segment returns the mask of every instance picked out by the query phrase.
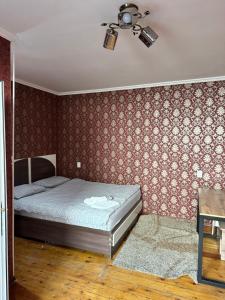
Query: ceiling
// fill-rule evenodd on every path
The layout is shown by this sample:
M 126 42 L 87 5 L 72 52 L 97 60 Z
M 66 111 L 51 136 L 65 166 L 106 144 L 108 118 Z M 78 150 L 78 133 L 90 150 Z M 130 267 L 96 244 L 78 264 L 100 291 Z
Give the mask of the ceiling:
M 55 91 L 56 93 L 73 92 L 101 89 L 111 89 L 115 88 L 192 79 L 225 76 L 225 0 L 214 1 L 210 0 L 142 0 L 133 2 L 139 6 L 140 11 L 150 10 L 151 14 L 139 23 L 145 25 L 149 24 L 158 34 L 159 38 L 153 46 L 148 48 L 128 30 L 120 30 L 115 51 L 106 50 L 102 47 L 106 28 L 99 25 L 103 22 L 117 21 L 118 7 L 126 1 L 84 0 L 68 0 L 64 1 L 46 0 L 0 0 L 0 27 L 15 36 L 16 62 L 16 78 Z

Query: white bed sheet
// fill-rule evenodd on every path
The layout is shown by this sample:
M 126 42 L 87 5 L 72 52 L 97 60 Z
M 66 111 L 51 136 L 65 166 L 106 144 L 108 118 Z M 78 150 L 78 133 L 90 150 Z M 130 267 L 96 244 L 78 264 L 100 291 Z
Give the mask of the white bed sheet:
M 97 229 L 108 231 L 112 230 L 119 222 L 140 199 L 141 194 L 139 185 L 120 185 L 110 184 L 91 182 L 79 179 L 73 179 L 57 187 L 51 189 L 45 192 L 22 198 L 14 201 L 15 214 L 41 219 L 59 222 L 67 224 L 75 225 Z M 93 208 L 84 203 L 84 199 L 91 197 L 92 196 L 112 196 L 114 201 L 118 202 L 119 205 L 105 210 L 101 210 Z

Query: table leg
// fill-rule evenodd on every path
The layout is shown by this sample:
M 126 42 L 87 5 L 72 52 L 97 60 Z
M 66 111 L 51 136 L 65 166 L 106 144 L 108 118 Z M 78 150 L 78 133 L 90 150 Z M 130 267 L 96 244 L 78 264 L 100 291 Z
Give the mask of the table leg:
M 197 225 L 196 223 L 197 227 L 197 231 L 199 234 L 199 202 L 198 200 L 197 211 Z
M 201 282 L 202 276 L 202 262 L 203 248 L 203 244 L 204 226 L 204 217 L 198 215 L 198 231 L 199 235 L 198 252 L 198 269 L 197 278 L 198 282 Z

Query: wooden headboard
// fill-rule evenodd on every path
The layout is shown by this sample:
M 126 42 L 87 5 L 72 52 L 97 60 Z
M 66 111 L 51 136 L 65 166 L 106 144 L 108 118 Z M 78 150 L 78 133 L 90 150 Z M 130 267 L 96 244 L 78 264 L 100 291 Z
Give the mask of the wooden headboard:
M 56 175 L 56 156 L 57 155 L 53 154 L 51 155 L 41 156 L 23 159 L 16 160 L 14 163 L 14 186 L 30 183 L 31 183 L 35 181 Z
M 29 163 L 28 159 L 19 159 L 14 162 L 14 186 L 16 186 L 24 184 L 28 184 L 29 182 Z
M 47 159 L 43 157 L 35 157 L 31 158 L 31 182 L 32 182 L 45 178 L 55 176 L 55 167 L 52 162 Z

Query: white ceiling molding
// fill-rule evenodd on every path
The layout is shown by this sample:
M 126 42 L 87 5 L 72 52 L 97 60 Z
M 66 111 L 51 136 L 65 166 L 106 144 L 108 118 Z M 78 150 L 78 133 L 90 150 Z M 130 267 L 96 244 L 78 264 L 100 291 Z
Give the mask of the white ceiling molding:
M 8 31 L 3 28 L 0 27 L 0 36 L 12 42 L 13 41 L 15 41 L 16 37 L 15 35 Z
M 31 83 L 17 78 L 15 78 L 15 82 L 23 85 L 28 86 L 32 88 L 33 88 L 46 92 L 56 95 L 59 95 L 59 93 L 53 90 L 40 86 L 36 84 Z
M 176 85 L 187 84 L 200 83 L 216 81 L 225 81 L 225 76 L 220 76 L 218 77 L 198 78 L 195 79 L 181 80 L 174 81 L 160 82 L 145 84 L 134 85 L 128 86 L 115 87 L 99 89 L 85 90 L 75 91 L 63 92 L 59 92 L 55 94 L 59 96 L 71 95 L 84 94 L 93 93 L 97 93 L 115 91 L 128 90 L 133 89 L 150 88 L 163 86 Z
M 83 90 L 77 91 L 59 92 L 28 82 L 17 78 L 16 77 L 15 82 L 27 86 L 46 92 L 59 96 L 74 95 L 76 95 L 94 93 L 109 92 L 114 91 L 118 91 L 134 89 L 151 88 L 163 86 L 176 85 L 186 84 L 203 83 L 217 81 L 225 81 L 225 76 L 220 76 L 218 77 L 214 77 L 200 78 L 184 80 L 170 81 L 154 83 L 144 84 L 134 85 L 128 86 L 114 87 L 98 89 Z

